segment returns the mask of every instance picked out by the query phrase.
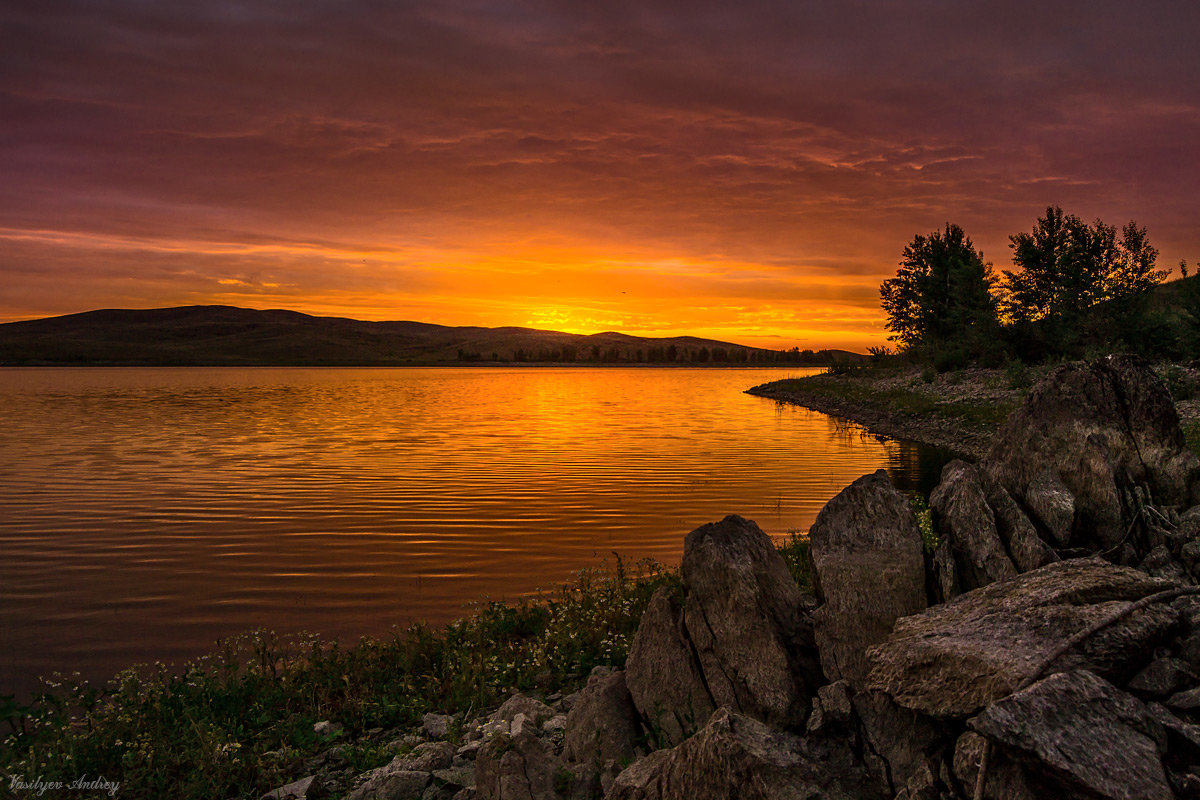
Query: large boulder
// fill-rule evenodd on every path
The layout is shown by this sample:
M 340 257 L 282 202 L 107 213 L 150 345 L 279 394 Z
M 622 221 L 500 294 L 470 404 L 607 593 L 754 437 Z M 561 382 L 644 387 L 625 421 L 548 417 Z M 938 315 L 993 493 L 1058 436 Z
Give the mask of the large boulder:
M 865 800 L 878 796 L 860 776 L 833 771 L 807 753 L 805 741 L 801 737 L 773 729 L 751 718 L 721 707 L 702 730 L 673 750 L 660 752 L 631 766 L 617 777 L 606 800 L 818 800 Z
M 703 726 L 720 705 L 779 726 L 799 728 L 804 723 L 813 693 L 824 681 L 817 658 L 812 627 L 796 583 L 769 537 L 750 521 L 732 514 L 720 522 L 700 527 L 686 536 L 681 570 L 683 603 L 661 589 L 652 599 L 642 619 L 626 665 L 626 681 L 639 716 L 653 739 L 663 746 L 674 746 Z
M 1200 503 L 1200 462 L 1186 445 L 1175 406 L 1165 385 L 1139 357 L 1113 355 L 1085 365 L 1071 364 L 1056 368 L 1033 389 L 1023 406 L 1012 414 L 1000 430 L 985 461 L 986 471 L 1034 516 L 1048 534 L 1064 545 L 1110 548 L 1120 543 L 1136 511 L 1129 500 L 1135 487 L 1147 487 L 1154 502 L 1161 505 L 1187 507 Z
M 1094 558 L 1063 561 L 967 593 L 951 601 L 897 621 L 891 637 L 871 650 L 873 666 L 868 687 L 885 691 L 897 704 L 934 718 L 968 717 L 1015 690 L 1036 671 L 1043 660 L 1071 636 L 1131 602 L 1175 585 L 1169 582 Z M 1134 613 L 1095 634 L 1051 665 L 1052 672 L 1082 667 L 1112 678 L 1129 678 L 1149 661 L 1154 647 L 1169 635 L 1179 619 L 1179 610 L 1170 604 L 1155 604 Z
M 1015 576 L 1018 571 L 1009 556 L 998 532 L 995 513 L 989 505 L 977 471 L 971 464 L 955 459 L 944 467 L 939 484 L 930 496 L 930 503 L 939 535 L 948 542 L 948 548 L 954 560 L 960 590 L 966 591 Z
M 667 745 L 679 741 L 707 722 L 709 713 L 720 705 L 783 727 L 803 727 L 812 694 L 823 682 L 811 625 L 798 587 L 772 542 L 750 519 L 730 515 L 721 521 L 695 529 L 684 540 L 682 575 L 684 599 L 681 617 L 678 604 L 665 594 L 656 597 L 644 615 L 626 665 L 629 687 L 639 716 Z
M 884 469 L 856 480 L 826 504 L 810 529 L 810 544 L 821 606 L 814 614 L 815 635 L 823 670 L 830 680 L 846 680 L 855 688 L 861 686 L 870 669 L 865 649 L 888 637 L 897 618 L 918 612 L 926 607 L 925 571 L 920 531 L 907 498 L 894 488 Z
M 803 726 L 815 687 L 824 683 L 817 660 L 811 620 L 805 612 L 800 591 L 771 539 L 750 521 L 735 515 L 692 531 L 685 539 L 681 573 L 685 597 L 684 618 L 687 634 L 696 655 L 704 681 L 714 703 L 785 728 Z
M 602 790 L 606 792 L 615 776 L 634 759 L 641 727 L 622 671 L 593 673 L 567 716 L 564 753 L 565 758 L 584 767 L 586 775 L 597 780 Z
M 1143 704 L 1087 670 L 1057 673 L 991 705 L 969 723 L 972 730 L 999 745 L 1007 754 L 1015 756 L 1034 783 L 1059 789 L 1054 796 L 1080 796 L 1119 800 L 1171 800 L 1173 796 L 1160 756 L 1160 747 L 1165 747 L 1165 734 Z
M 695 655 L 684 624 L 682 605 L 667 588 L 660 588 L 653 595 L 642 617 L 627 660 L 625 680 L 642 723 L 654 743 L 664 747 L 674 747 L 704 725 L 716 707 L 702 677 L 699 663 Z

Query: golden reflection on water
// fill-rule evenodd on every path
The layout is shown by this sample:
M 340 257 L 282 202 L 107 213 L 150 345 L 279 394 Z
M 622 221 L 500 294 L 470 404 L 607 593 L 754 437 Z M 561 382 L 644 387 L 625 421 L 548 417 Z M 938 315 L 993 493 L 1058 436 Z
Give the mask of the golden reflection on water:
M 135 660 L 178 660 L 208 650 L 216 638 L 256 627 L 354 637 L 418 619 L 440 622 L 461 614 L 471 600 L 511 598 L 548 588 L 613 554 L 678 563 L 684 534 L 699 525 L 738 512 L 776 536 L 808 528 L 821 506 L 850 480 L 884 466 L 904 488 L 935 476 L 945 456 L 913 445 L 879 439 L 850 423 L 742 393 L 752 385 L 802 372 L 758 369 L 530 368 L 354 369 L 128 369 L 0 369 L 0 404 L 8 410 L 0 436 L 0 549 L 0 692 L 31 688 L 33 674 L 77 669 L 100 678 Z

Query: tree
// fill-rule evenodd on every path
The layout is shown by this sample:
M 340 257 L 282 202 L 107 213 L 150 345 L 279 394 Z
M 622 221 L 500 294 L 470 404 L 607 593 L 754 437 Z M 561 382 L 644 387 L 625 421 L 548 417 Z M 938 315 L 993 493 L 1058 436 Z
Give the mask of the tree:
M 1146 229 L 1132 221 L 1125 225 L 1119 242 L 1114 228 L 1097 219 L 1091 226 L 1072 215 L 1065 215 L 1061 207 L 1048 207 L 1045 216 L 1038 219 L 1032 231 L 1010 236 L 1014 264 L 1021 268 L 1020 272 L 1005 271 L 1004 286 L 1007 294 L 1003 308 L 1011 320 L 1046 319 L 1061 326 L 1076 324 L 1086 309 L 1103 301 L 1123 302 L 1141 297 L 1166 277 L 1167 271 L 1154 269 L 1158 251 L 1150 244 Z
M 886 327 L 894 333 L 891 337 L 908 350 L 941 348 L 951 343 L 956 347 L 975 349 L 986 344 L 997 324 L 996 302 L 991 292 L 996 280 L 992 270 L 960 226 L 947 223 L 944 231 L 935 231 L 927 236 L 918 235 L 904 248 L 897 276 L 886 281 L 880 287 L 881 305 L 888 316 Z

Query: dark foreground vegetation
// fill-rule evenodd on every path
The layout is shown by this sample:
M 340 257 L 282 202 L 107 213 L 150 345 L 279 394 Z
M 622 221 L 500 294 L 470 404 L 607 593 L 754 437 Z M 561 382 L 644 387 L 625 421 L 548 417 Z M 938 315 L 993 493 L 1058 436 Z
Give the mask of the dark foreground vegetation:
M 578 689 L 595 666 L 622 666 L 649 598 L 660 587 L 679 592 L 679 571 L 648 560 L 630 569 L 618 558 L 613 567 L 581 571 L 574 582 L 546 596 L 514 604 L 488 603 L 472 615 L 443 627 L 415 625 L 388 638 L 367 638 L 345 646 L 316 637 L 285 637 L 259 630 L 219 644 L 217 651 L 179 669 L 162 665 L 128 669 L 103 687 L 59 676 L 44 681 L 44 691 L 28 703 L 0 696 L 0 723 L 5 729 L 0 755 L 0 776 L 25 776 L 69 783 L 84 774 L 121 782 L 119 796 L 133 798 L 197 798 L 254 797 L 293 778 L 306 760 L 334 745 L 355 774 L 385 763 L 398 753 L 397 738 L 430 711 L 468 716 L 495 706 L 514 692 L 563 693 Z M 779 549 L 800 585 L 808 586 L 807 541 L 793 534 Z M 314 722 L 332 720 L 341 731 L 331 735 L 314 734 Z

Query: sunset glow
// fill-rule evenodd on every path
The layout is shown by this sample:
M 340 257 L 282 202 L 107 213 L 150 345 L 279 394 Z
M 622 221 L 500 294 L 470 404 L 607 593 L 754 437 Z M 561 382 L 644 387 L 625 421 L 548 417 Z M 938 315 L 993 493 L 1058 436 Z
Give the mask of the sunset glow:
M 1163 266 L 1200 258 L 1200 49 L 1200 6 L 1176 3 L 1023 4 L 922 2 L 901 4 L 757 2 L 747 5 L 665 2 L 578 4 L 537 0 L 364 4 L 226 1 L 195 4 L 96 2 L 8 3 L 0 16 L 9 43 L 0 53 L 0 322 L 109 307 L 137 308 L 213 303 L 379 320 L 411 319 L 451 325 L 527 326 L 581 333 L 615 330 L 638 335 L 697 335 L 768 347 L 863 349 L 886 340 L 877 295 L 907 240 L 954 220 L 999 269 L 1009 267 L 1008 234 L 1027 229 L 1048 204 L 1118 224 L 1133 218 L 1148 227 Z

